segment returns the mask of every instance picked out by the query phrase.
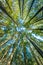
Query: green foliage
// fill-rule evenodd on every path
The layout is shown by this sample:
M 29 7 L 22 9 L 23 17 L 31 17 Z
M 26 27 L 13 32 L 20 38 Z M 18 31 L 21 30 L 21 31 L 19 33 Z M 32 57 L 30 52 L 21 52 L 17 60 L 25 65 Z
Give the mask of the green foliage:
M 0 0 L 0 65 L 43 65 L 43 0 Z

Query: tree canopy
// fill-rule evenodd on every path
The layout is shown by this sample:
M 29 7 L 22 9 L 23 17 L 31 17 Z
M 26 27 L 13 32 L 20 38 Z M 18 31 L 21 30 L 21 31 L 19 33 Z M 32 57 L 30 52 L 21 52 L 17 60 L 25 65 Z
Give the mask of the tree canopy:
M 43 0 L 0 0 L 0 65 L 43 65 Z

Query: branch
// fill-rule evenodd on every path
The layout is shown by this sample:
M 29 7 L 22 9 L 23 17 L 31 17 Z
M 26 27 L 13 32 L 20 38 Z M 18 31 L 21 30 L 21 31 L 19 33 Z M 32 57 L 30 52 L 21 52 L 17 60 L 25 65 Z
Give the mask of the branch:
M 43 51 L 32 41 L 34 40 L 32 40 L 27 36 L 26 35 L 27 38 L 35 48 L 37 51 L 41 56 L 42 58 L 43 56 Z
M 8 0 L 5 0 L 10 10 L 11 10 L 11 7 L 9 5 Z
M 36 13 L 29 21 L 24 24 L 25 26 L 27 24 L 28 27 L 28 24 L 37 14 L 43 10 L 43 7 L 41 7 Z
M 0 8 L 4 13 L 8 15 L 15 24 L 18 25 L 16 22 L 15 20 L 14 22 L 14 20 L 9 14 L 6 10 L 1 1 L 0 2 Z
M 32 7 L 35 0 L 32 0 L 32 2 L 30 8 L 28 10 L 27 15 L 25 19 L 26 20 Z

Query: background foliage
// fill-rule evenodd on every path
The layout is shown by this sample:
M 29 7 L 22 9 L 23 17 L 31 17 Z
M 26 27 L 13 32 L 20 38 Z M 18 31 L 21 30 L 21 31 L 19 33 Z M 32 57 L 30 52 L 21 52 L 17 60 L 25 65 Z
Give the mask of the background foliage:
M 0 65 L 43 65 L 43 0 L 0 0 Z

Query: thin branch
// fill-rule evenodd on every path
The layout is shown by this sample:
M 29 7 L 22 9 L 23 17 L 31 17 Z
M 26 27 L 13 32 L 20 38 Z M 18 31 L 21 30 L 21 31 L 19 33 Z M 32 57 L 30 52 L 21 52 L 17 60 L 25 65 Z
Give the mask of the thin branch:
M 26 49 L 25 46 L 23 50 L 25 51 L 23 51 L 24 55 L 24 59 L 25 65 L 27 65 L 26 60 L 26 51 L 25 53 Z
M 20 12 L 20 16 L 21 14 L 21 5 L 20 0 L 18 0 Z
M 10 10 L 11 10 L 11 8 L 8 2 L 8 0 L 5 0 Z
M 22 16 L 23 16 L 24 4 L 24 0 L 22 0 Z
M 25 20 L 26 20 L 29 14 L 29 12 L 30 12 L 35 0 L 32 0 L 32 2 L 30 8 L 28 10 Z
M 37 20 L 36 20 L 35 24 L 36 23 L 40 21 L 43 20 L 43 17 Z

